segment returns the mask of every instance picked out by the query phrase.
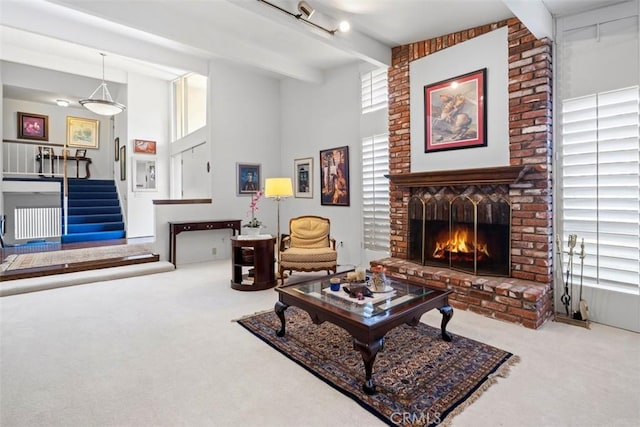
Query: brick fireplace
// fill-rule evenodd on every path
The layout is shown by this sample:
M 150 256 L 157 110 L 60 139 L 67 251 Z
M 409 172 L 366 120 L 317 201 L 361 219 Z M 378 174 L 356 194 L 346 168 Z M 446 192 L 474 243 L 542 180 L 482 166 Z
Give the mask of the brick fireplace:
M 550 168 L 552 156 L 552 71 L 551 42 L 547 39 L 537 40 L 518 19 L 507 20 L 394 48 L 392 54 L 392 65 L 389 71 L 389 110 L 391 233 L 391 257 L 371 262 L 385 265 L 389 275 L 454 290 L 450 302 L 455 308 L 473 311 L 488 316 L 536 328 L 543 324 L 553 314 L 552 250 L 553 244 L 552 219 L 552 185 Z M 409 67 L 410 62 L 504 26 L 508 27 L 509 71 L 509 134 L 510 166 L 434 172 L 411 172 L 410 130 Z M 473 274 L 444 266 L 428 265 L 416 261 L 411 248 L 415 235 L 411 233 L 409 204 L 413 196 L 428 200 L 438 196 L 454 200 L 460 194 L 475 200 L 479 195 L 503 199 L 510 207 L 509 245 L 510 249 L 508 273 L 498 277 L 477 271 Z

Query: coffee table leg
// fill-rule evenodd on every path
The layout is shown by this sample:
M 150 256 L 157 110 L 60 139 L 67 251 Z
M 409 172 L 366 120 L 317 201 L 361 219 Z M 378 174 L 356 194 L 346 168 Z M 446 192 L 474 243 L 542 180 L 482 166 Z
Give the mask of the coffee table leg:
M 360 351 L 365 365 L 365 381 L 362 387 L 363 391 L 368 395 L 372 395 L 376 393 L 376 388 L 372 376 L 372 369 L 378 351 L 384 347 L 384 337 L 367 344 L 362 342 L 354 338 L 353 340 L 354 348 Z
M 446 326 L 453 315 L 453 309 L 450 305 L 446 305 L 438 309 L 443 316 L 441 324 L 441 329 L 442 337 L 444 341 L 451 342 L 452 338 L 450 334 L 446 331 Z
M 282 328 L 275 332 L 278 337 L 283 337 L 285 334 L 285 319 L 284 312 L 289 306 L 285 304 L 280 301 L 277 301 L 274 308 L 276 314 L 280 320 L 281 322 L 281 327 Z

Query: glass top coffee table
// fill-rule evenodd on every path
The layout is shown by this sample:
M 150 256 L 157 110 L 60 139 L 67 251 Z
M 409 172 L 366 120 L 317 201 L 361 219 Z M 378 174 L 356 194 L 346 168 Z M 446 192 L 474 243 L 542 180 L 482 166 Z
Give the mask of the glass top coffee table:
M 330 277 L 344 277 L 345 273 L 339 273 L 322 278 L 280 287 L 275 289 L 279 294 L 279 299 L 275 306 L 275 311 L 281 322 L 281 328 L 275 333 L 280 337 L 285 336 L 285 310 L 290 306 L 295 306 L 307 312 L 316 325 L 328 321 L 344 329 L 351 334 L 355 348 L 361 353 L 365 368 L 365 381 L 362 388 L 366 394 L 375 394 L 375 384 L 372 377 L 373 365 L 378 351 L 383 348 L 385 333 L 402 324 L 417 325 L 422 315 L 429 310 L 437 308 L 443 316 L 441 324 L 441 336 L 446 341 L 451 341 L 451 337 L 446 330 L 446 326 L 453 315 L 453 309 L 448 304 L 448 296 L 453 290 L 432 288 L 393 278 L 387 278 L 388 284 L 383 292 L 371 292 L 371 296 L 360 299 L 351 296 L 344 290 L 344 286 L 365 286 L 361 293 L 366 293 L 367 286 L 363 284 L 353 284 L 343 283 L 338 291 L 331 291 L 330 286 Z

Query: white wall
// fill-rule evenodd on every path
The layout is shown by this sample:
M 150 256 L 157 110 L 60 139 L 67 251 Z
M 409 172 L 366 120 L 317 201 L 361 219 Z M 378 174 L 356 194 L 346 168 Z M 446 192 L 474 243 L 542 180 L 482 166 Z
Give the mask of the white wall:
M 209 153 L 211 166 L 210 181 L 212 204 L 156 206 L 156 243 L 164 260 L 168 249 L 168 221 L 191 220 L 220 220 L 235 219 L 246 223 L 251 197 L 244 195 L 239 197 L 236 193 L 236 171 L 237 163 L 261 164 L 260 186 L 264 186 L 264 178 L 281 174 L 281 139 L 280 134 L 281 118 L 280 82 L 276 79 L 236 66 L 219 62 L 211 62 L 209 74 L 209 120 L 208 133 L 204 138 L 209 149 L 201 151 Z M 202 232 L 182 233 L 178 236 L 178 265 L 230 257 L 229 230 L 215 230 Z M 266 233 L 276 234 L 276 205 L 271 199 L 261 199 L 258 205 L 257 217 L 266 225 Z M 194 176 L 203 176 L 199 172 L 184 168 L 185 182 L 190 182 L 189 172 Z M 185 148 L 182 143 L 179 147 L 171 147 L 175 152 Z M 199 144 L 202 138 L 198 136 L 194 141 Z
M 313 198 L 290 198 L 281 202 L 281 232 L 288 232 L 288 218 L 310 214 L 329 218 L 331 222 L 331 235 L 339 242 L 343 242 L 343 246 L 338 248 L 338 264 L 346 266 L 351 265 L 359 265 L 364 261 L 361 256 L 362 248 L 361 165 L 360 118 L 361 114 L 360 93 L 360 72 L 358 65 L 351 65 L 325 72 L 325 82 L 319 85 L 290 80 L 282 81 L 282 120 L 281 175 L 293 178 L 295 159 L 313 157 Z M 319 151 L 342 146 L 349 146 L 350 207 L 322 206 L 320 202 L 320 186 Z
M 498 166 L 506 166 L 510 165 L 508 101 L 508 27 L 503 27 L 410 63 L 411 172 L 478 168 Z M 424 98 L 424 86 L 482 69 L 487 67 L 486 82 L 487 114 L 486 119 L 488 146 L 446 151 L 425 153 Z
M 281 150 L 280 121 L 281 100 L 279 90 L 279 80 L 231 65 L 212 62 L 209 81 L 211 98 L 210 109 L 211 143 L 211 182 L 213 205 L 216 219 L 239 219 L 246 223 L 251 198 L 247 195 L 237 196 L 236 164 L 239 163 L 261 164 L 260 186 L 264 189 L 264 179 L 281 174 Z M 266 232 L 276 233 L 276 210 L 273 201 L 264 199 L 259 202 L 258 218 L 266 224 L 267 228 Z
M 165 81 L 131 73 L 128 77 L 127 100 L 127 135 L 120 137 L 120 144 L 126 144 L 127 148 L 126 211 L 128 237 L 155 236 L 153 199 L 167 199 L 169 195 L 169 170 L 170 116 L 170 83 Z M 156 160 L 156 175 L 157 191 L 133 191 L 133 178 L 136 159 L 147 161 Z M 135 139 L 139 139 L 156 141 L 156 155 L 133 153 L 133 143 Z M 126 193 L 122 192 L 121 197 Z

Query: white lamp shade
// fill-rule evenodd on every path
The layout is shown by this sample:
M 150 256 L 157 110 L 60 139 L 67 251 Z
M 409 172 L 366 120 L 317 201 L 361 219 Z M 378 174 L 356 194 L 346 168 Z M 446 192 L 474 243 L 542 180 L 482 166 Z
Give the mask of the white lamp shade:
M 121 104 L 112 101 L 96 99 L 84 99 L 80 101 L 81 105 L 91 111 L 97 114 L 107 116 L 112 116 L 121 113 L 127 108 Z
M 281 177 L 277 178 L 267 178 L 265 181 L 265 197 L 270 198 L 280 198 L 289 197 L 293 195 L 293 191 L 292 182 L 291 178 L 285 177 Z

